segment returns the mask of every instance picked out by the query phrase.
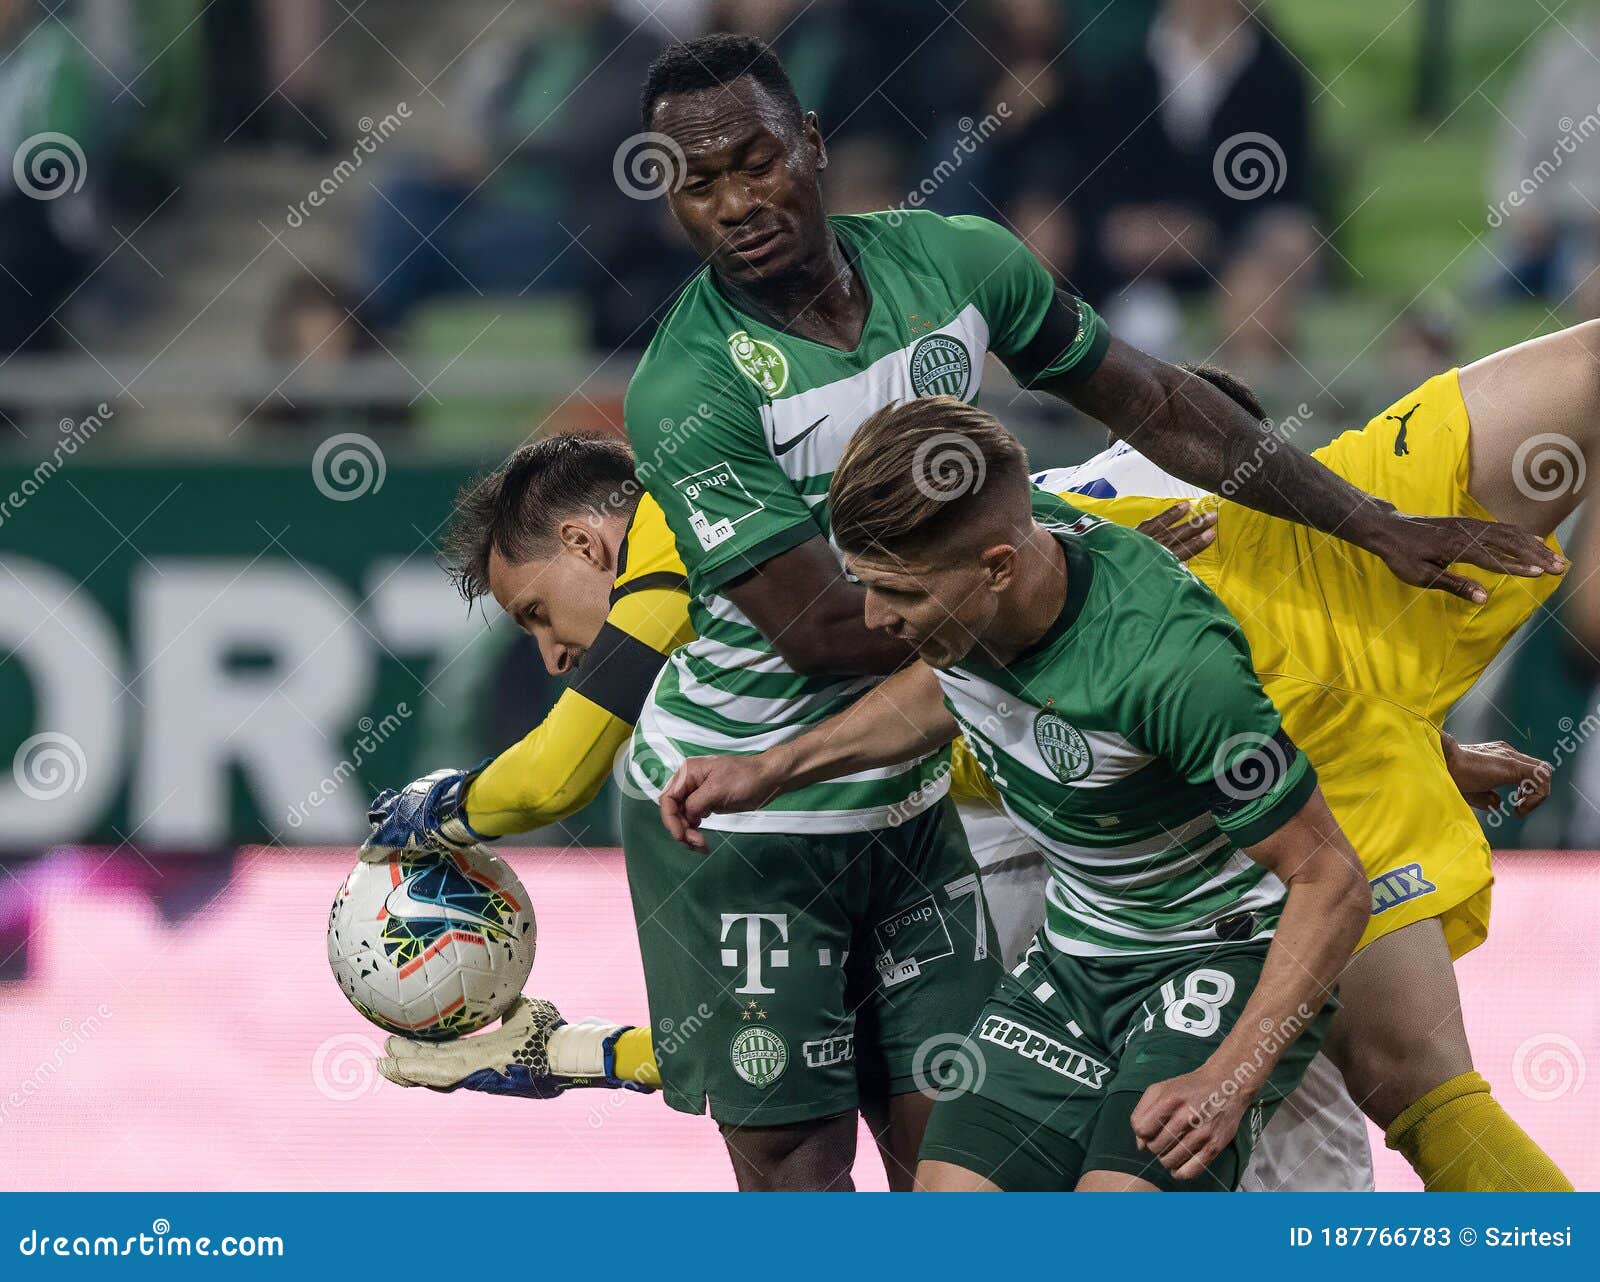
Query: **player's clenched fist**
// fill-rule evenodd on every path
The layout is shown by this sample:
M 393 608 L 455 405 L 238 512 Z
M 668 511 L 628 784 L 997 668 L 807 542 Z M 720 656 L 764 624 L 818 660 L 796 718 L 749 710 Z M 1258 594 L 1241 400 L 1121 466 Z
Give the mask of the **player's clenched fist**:
M 1253 1095 L 1227 1076 L 1204 1065 L 1192 1072 L 1157 1083 L 1147 1088 L 1132 1114 L 1131 1123 L 1140 1147 L 1152 1152 L 1177 1181 L 1197 1179 L 1232 1142 Z

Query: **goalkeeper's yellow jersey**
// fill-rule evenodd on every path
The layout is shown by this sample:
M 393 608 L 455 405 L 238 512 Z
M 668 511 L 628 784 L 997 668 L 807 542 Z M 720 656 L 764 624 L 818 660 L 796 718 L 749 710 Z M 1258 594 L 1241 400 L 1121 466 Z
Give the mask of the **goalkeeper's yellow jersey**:
M 475 831 L 490 837 L 523 832 L 563 819 L 579 810 L 597 795 L 611 771 L 614 758 L 630 736 L 642 705 L 669 652 L 693 637 L 685 571 L 662 512 L 653 499 L 644 494 L 633 514 L 619 556 L 620 565 L 607 618 L 573 681 L 544 720 L 520 742 L 494 759 L 470 784 L 467 795 L 467 821 Z

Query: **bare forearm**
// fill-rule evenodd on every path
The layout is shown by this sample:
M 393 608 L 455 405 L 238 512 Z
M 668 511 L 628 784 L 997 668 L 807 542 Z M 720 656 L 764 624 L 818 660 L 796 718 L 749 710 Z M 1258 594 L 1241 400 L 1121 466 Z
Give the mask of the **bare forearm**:
M 864 619 L 864 590 L 842 579 L 820 600 L 807 609 L 788 634 L 774 637 L 774 644 L 797 671 L 846 676 L 891 674 L 902 668 L 915 656 L 913 647 L 888 633 L 867 628 Z
M 865 625 L 864 589 L 848 580 L 828 543 L 820 535 L 782 553 L 724 589 L 727 596 L 770 642 L 788 665 L 798 672 L 839 676 L 889 674 L 913 658 L 914 648 L 885 632 L 871 630 Z
M 1214 1054 L 1215 1062 L 1252 1097 L 1262 1086 L 1294 1040 L 1307 1028 L 1326 1002 L 1363 931 L 1369 914 L 1366 898 L 1345 884 L 1319 883 L 1292 885 L 1259 980 L 1241 1015 Z
M 772 777 L 781 780 L 785 791 L 839 776 L 916 759 L 953 740 L 958 726 L 944 705 L 934 672 L 918 662 L 896 673 L 843 711 L 802 735 L 763 754 Z
M 1272 515 L 1311 526 L 1363 547 L 1372 546 L 1393 506 L 1361 491 L 1288 442 L 1207 381 L 1113 340 L 1102 365 L 1088 381 L 1062 390 L 1074 405 L 1104 422 L 1112 431 L 1173 475 Z

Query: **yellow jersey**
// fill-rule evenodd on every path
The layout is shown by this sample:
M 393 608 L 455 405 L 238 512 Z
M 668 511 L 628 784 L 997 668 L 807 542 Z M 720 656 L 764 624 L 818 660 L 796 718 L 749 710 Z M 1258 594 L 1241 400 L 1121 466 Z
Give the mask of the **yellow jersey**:
M 606 620 L 573 680 L 541 724 L 490 763 L 469 784 L 466 800 L 466 820 L 475 831 L 491 837 L 523 832 L 566 818 L 593 800 L 610 774 L 615 757 L 629 738 L 646 697 L 668 654 L 692 637 L 687 578 L 665 518 L 652 497 L 641 496 L 619 552 L 619 567 Z

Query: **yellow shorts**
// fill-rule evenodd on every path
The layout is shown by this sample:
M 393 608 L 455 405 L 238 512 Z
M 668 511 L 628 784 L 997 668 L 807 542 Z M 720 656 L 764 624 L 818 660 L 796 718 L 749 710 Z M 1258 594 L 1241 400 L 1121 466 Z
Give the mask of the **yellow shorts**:
M 1487 933 L 1492 877 L 1488 842 L 1445 768 L 1438 734 L 1444 715 L 1560 581 L 1496 576 L 1468 568 L 1490 591 L 1481 607 L 1436 591 L 1419 590 L 1396 580 L 1376 557 L 1325 534 L 1213 497 L 1197 503 L 1218 508 L 1217 541 L 1188 564 L 1240 621 L 1265 690 L 1280 710 L 1287 731 L 1314 763 L 1328 804 L 1361 857 L 1373 886 L 1373 917 L 1361 945 L 1419 919 L 1439 917 L 1454 957 L 1482 943 Z M 1336 474 L 1410 514 L 1490 517 L 1468 492 L 1470 428 L 1456 370 L 1429 380 L 1357 431 L 1347 432 L 1314 454 Z M 1095 500 L 1067 493 L 1066 500 L 1121 524 L 1134 526 L 1172 501 L 1134 496 Z

